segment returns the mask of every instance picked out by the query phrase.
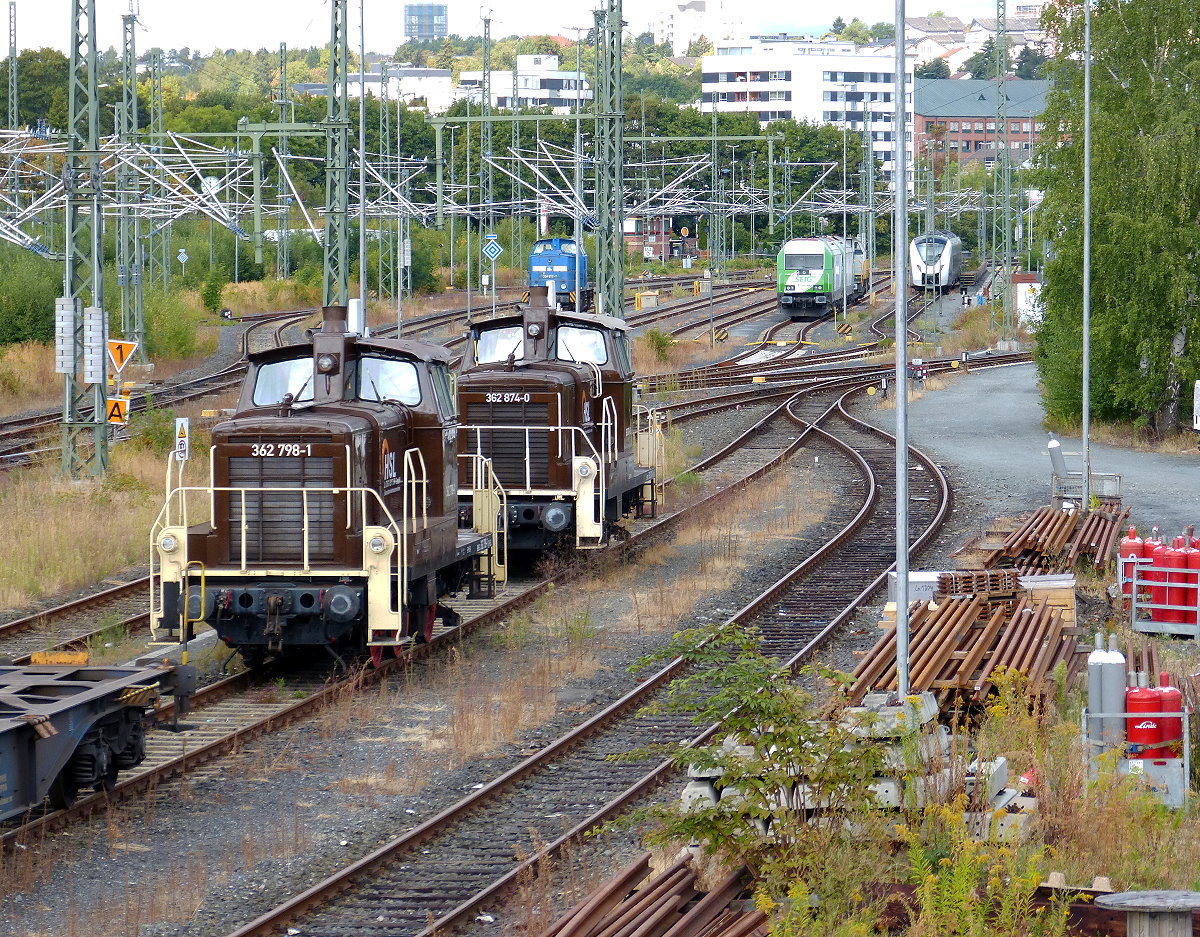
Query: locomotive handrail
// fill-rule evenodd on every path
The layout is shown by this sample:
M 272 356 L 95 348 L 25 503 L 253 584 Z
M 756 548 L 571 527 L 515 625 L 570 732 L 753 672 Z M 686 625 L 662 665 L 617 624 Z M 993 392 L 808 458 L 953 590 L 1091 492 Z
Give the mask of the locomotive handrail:
M 601 438 L 603 452 L 606 464 L 616 461 L 617 445 L 617 427 L 618 417 L 614 401 L 609 397 L 603 397 L 602 407 Z
M 378 491 L 372 488 L 356 486 L 310 486 L 306 488 L 271 486 L 248 488 L 229 486 L 196 486 L 178 486 L 172 490 L 170 499 L 164 504 L 152 526 L 152 543 L 157 542 L 157 533 L 167 527 L 180 526 L 172 521 L 171 505 L 178 500 L 181 505 L 180 518 L 186 518 L 186 503 L 188 493 L 202 493 L 210 497 L 218 493 L 236 494 L 241 498 L 242 516 L 240 522 L 241 559 L 239 568 L 244 572 L 248 567 L 246 560 L 246 535 L 248 519 L 245 513 L 245 495 L 265 493 L 301 494 L 305 515 L 305 532 L 304 569 L 308 570 L 308 535 L 310 531 L 307 515 L 309 493 L 328 493 L 334 496 L 344 494 L 349 498 L 357 498 L 364 520 L 367 515 L 368 496 L 377 504 L 388 528 L 397 536 L 397 544 L 403 549 L 406 535 L 417 530 L 415 512 L 413 517 L 414 525 L 411 531 L 402 513 L 402 522 L 398 522 Z M 422 502 L 423 519 L 427 526 L 427 513 Z M 427 479 L 421 479 L 420 484 L 427 484 Z

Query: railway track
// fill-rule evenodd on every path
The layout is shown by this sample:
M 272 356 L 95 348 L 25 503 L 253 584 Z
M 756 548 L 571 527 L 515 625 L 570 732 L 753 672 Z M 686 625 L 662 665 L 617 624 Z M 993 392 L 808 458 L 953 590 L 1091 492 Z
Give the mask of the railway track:
M 469 797 L 238 930 L 230 937 L 259 937 L 282 934 L 298 924 L 304 935 L 372 937 L 376 935 L 428 935 L 463 923 L 565 843 L 623 810 L 673 773 L 668 764 L 628 758 L 612 763 L 610 755 L 645 750 L 666 739 L 690 738 L 695 728 L 683 715 L 646 715 L 641 708 L 664 692 L 684 666 L 677 660 L 608 708 Z M 857 473 L 858 509 L 837 537 L 733 617 L 736 622 L 752 623 L 766 610 L 764 640 L 767 650 L 785 659 L 801 659 L 816 652 L 838 622 L 885 577 L 895 555 L 871 544 L 882 539 L 872 529 L 886 522 L 889 485 L 883 473 L 887 434 L 873 435 L 844 411 L 844 398 L 866 385 L 837 381 L 834 395 L 797 394 L 802 406 L 783 405 L 762 422 L 765 433 L 787 433 L 781 422 L 789 422 L 794 436 L 779 458 L 803 444 L 803 436 L 819 436 L 824 447 L 838 449 Z M 949 487 L 932 462 L 922 457 L 921 470 L 939 479 L 929 490 L 943 498 L 921 519 L 915 551 L 934 531 L 949 510 Z M 834 553 L 847 554 L 860 542 L 857 567 L 844 560 L 823 575 L 840 584 L 836 591 L 810 579 Z M 848 423 L 853 438 L 847 441 L 821 425 L 836 420 Z M 754 470 L 756 476 L 771 467 L 769 463 Z

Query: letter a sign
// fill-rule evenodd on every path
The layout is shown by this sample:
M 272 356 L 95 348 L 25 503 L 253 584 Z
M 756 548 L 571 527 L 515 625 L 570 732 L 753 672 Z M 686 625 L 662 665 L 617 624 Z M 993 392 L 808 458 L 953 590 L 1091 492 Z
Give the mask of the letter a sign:
M 128 398 L 114 397 L 106 400 L 106 415 L 108 423 L 122 425 L 126 424 L 128 420 L 128 414 L 129 402 Z

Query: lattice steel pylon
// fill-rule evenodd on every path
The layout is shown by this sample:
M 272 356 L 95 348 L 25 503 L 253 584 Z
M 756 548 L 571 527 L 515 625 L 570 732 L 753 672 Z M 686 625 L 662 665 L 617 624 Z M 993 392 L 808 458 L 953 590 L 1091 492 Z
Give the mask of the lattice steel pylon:
M 17 57 L 16 22 L 16 5 L 15 0 L 10 0 L 9 7 L 9 44 L 8 67 L 8 129 L 15 130 L 19 128 L 19 105 Z
M 595 13 L 597 49 L 596 136 L 596 171 L 595 178 L 597 229 L 596 294 L 599 313 L 624 318 L 623 162 L 622 29 L 623 25 L 621 0 L 608 0 L 607 9 Z
M 484 120 L 481 124 L 481 151 L 483 158 L 480 163 L 482 200 L 485 204 L 487 233 L 494 232 L 494 189 L 491 162 L 493 155 L 493 138 L 492 121 Z M 481 91 L 481 115 L 486 118 L 492 115 L 491 46 L 491 16 L 484 16 L 483 21 Z
M 62 469 L 71 479 L 104 474 L 108 460 L 108 431 L 105 386 L 105 317 L 102 292 L 101 207 L 101 169 L 98 143 L 99 111 L 95 0 L 72 0 L 72 29 L 68 83 L 68 146 L 65 161 L 66 210 L 64 292 L 56 304 L 56 369 L 64 374 Z
M 347 306 L 348 288 L 350 267 L 349 248 L 349 174 L 350 154 L 349 137 L 348 72 L 349 55 L 347 13 L 347 0 L 331 0 L 331 31 L 327 91 L 326 207 L 324 221 L 324 259 L 323 306 Z M 365 76 L 362 83 L 365 99 Z
M 152 283 L 160 282 L 164 291 L 168 289 L 170 269 L 170 227 L 169 220 L 151 228 L 147 236 L 145 255 L 147 259 L 148 277 Z M 163 63 L 161 50 L 152 50 L 150 54 L 149 71 L 150 76 L 149 133 L 151 146 L 162 146 L 164 140 L 162 69 Z M 168 186 L 162 181 L 162 170 L 156 166 L 155 172 L 156 180 L 151 186 L 151 194 L 154 199 L 164 198 Z
M 286 278 L 290 273 L 290 200 L 281 194 L 285 183 L 280 179 L 281 199 L 283 207 L 278 216 L 278 229 L 276 261 L 276 275 L 278 279 Z M 289 95 L 287 75 L 287 49 L 285 43 L 281 43 L 279 51 L 280 69 L 279 94 L 274 102 L 279 108 L 279 124 L 286 124 L 294 120 L 294 103 Z M 289 152 L 288 136 L 285 130 L 280 132 L 277 148 L 280 161 L 285 162 Z M 278 175 L 282 176 L 282 169 Z
M 116 242 L 118 283 L 120 290 L 121 327 L 123 336 L 138 343 L 137 358 L 143 364 L 146 360 L 144 329 L 144 305 L 140 235 L 141 218 L 138 209 L 141 198 L 141 176 L 128 163 L 122 163 L 117 173 L 118 205 L 118 228 Z M 120 143 L 129 145 L 136 144 L 139 129 L 135 31 L 136 15 L 122 15 L 123 29 L 122 52 L 122 100 L 116 111 L 119 116 L 115 130 Z

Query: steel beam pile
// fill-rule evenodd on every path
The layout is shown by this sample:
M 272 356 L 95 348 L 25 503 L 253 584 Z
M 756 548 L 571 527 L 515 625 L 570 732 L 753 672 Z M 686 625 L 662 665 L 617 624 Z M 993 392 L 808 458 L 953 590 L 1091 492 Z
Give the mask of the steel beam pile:
M 1128 518 L 1129 509 L 1094 510 L 1082 516 L 1075 510 L 1061 511 L 1052 507 L 1042 507 L 1033 512 L 1021 525 L 1006 538 L 1001 548 L 990 555 L 985 561 L 986 566 L 1010 565 L 1022 574 L 1061 573 L 1071 570 L 1081 559 L 1088 558 L 1097 569 L 1104 569 L 1112 561 L 1119 534 Z
M 650 874 L 650 856 L 644 855 L 634 864 L 616 875 L 542 933 L 539 937 L 624 937 L 635 934 L 639 937 L 761 937 L 770 931 L 768 919 L 761 911 L 736 910 L 730 904 L 747 893 L 749 874 L 744 868 L 732 873 L 710 890 L 704 891 L 699 884 L 689 856 L 680 859 L 668 869 L 639 885 Z
M 1008 602 L 991 603 L 984 594 L 946 598 L 942 603 L 914 602 L 910 612 L 910 676 L 912 692 L 931 690 L 943 705 L 950 701 L 974 704 L 982 703 L 994 687 L 998 672 L 1011 668 L 1026 675 L 1031 694 L 1050 692 L 1050 676 L 1059 663 L 1066 663 L 1070 680 L 1074 678 L 1086 662 L 1086 650 L 1076 641 L 1076 629 L 1064 620 L 1063 609 L 1051 604 L 1049 598 L 1022 594 L 1010 609 Z M 850 701 L 858 704 L 870 689 L 896 690 L 895 624 L 891 625 L 855 670 Z

